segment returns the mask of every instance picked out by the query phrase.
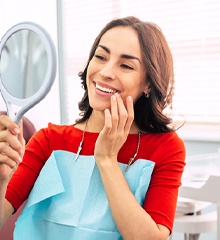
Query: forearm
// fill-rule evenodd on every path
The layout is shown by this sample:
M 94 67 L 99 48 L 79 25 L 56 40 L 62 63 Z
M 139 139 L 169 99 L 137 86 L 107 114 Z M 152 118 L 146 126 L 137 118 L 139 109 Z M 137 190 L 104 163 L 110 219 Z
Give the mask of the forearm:
M 7 219 L 11 216 L 14 211 L 14 209 L 10 202 L 8 202 L 5 198 L 7 187 L 7 183 L 4 182 L 4 183 L 0 181 L 0 229 L 2 228 Z
M 5 195 L 7 186 L 8 185 L 4 183 L 0 183 L 0 230 L 3 225 L 5 221 Z
M 138 239 L 145 240 L 143 239 L 153 240 L 166 239 L 160 229 L 150 216 L 139 204 L 132 193 L 122 172 L 117 162 L 113 163 L 102 162 L 102 163 L 98 165 L 100 172 L 103 184 L 107 195 L 112 214 L 117 226 L 124 239 Z

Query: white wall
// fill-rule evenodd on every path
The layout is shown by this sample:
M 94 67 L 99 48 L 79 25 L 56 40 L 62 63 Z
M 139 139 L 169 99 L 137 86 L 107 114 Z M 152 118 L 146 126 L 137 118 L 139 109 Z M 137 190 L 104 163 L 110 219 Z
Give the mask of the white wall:
M 0 16 L 0 21 L 1 25 L 0 30 L 0 40 L 8 29 L 14 25 L 21 22 L 28 21 L 35 22 L 45 28 L 51 36 L 57 49 L 57 17 L 56 0 L 21 0 L 17 1 L 13 0 L 9 0 L 5 1 L 1 1 Z M 60 122 L 60 107 L 59 92 L 58 69 L 57 71 L 57 75 L 53 86 L 49 94 L 41 102 L 28 112 L 24 115 L 27 117 L 33 122 L 37 129 L 47 126 L 47 122 L 51 122 L 59 124 Z M 0 109 L 5 110 L 6 108 L 4 102 L 0 96 Z M 16 85 L 16 79 L 14 79 L 15 83 Z

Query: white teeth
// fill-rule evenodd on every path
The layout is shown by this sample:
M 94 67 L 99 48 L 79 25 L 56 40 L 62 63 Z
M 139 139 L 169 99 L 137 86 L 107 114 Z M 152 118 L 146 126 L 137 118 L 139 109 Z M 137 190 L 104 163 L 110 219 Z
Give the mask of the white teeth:
M 110 93 L 114 93 L 117 92 L 113 90 L 108 88 L 104 87 L 101 86 L 96 83 L 96 88 L 104 92 Z

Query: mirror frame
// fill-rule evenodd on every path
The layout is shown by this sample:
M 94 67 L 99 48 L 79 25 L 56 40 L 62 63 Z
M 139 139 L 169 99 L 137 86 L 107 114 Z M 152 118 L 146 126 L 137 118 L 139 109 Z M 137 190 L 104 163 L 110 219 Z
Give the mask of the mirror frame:
M 56 52 L 54 44 L 50 36 L 44 28 L 37 24 L 32 22 L 23 22 L 16 25 L 9 29 L 3 37 L 0 43 L 0 64 L 1 62 L 1 54 L 9 38 L 14 34 L 19 31 L 24 30 L 29 30 L 34 32 L 38 35 L 45 47 L 47 54 L 48 62 L 46 74 L 45 78 L 39 90 L 30 97 L 24 99 L 20 99 L 13 96 L 7 91 L 2 82 L 1 71 L 0 72 L 0 90 L 6 104 L 8 114 L 10 118 L 14 120 L 14 122 L 19 123 L 23 115 L 31 108 L 42 100 L 47 94 L 51 88 L 54 82 L 56 74 L 57 66 Z M 13 104 L 22 107 L 14 116 L 13 109 Z

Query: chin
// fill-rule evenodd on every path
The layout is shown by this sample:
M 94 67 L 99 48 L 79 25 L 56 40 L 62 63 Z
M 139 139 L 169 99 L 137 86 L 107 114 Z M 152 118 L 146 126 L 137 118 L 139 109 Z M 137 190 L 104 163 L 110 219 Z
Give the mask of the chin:
M 91 108 L 94 110 L 99 111 L 103 111 L 108 108 L 109 110 L 110 108 L 110 104 L 108 104 L 110 103 L 106 104 L 102 103 L 104 104 L 98 103 L 97 101 L 95 102 L 91 102 L 89 103 Z

